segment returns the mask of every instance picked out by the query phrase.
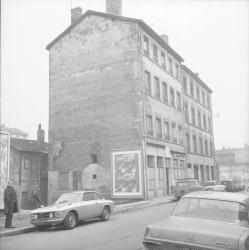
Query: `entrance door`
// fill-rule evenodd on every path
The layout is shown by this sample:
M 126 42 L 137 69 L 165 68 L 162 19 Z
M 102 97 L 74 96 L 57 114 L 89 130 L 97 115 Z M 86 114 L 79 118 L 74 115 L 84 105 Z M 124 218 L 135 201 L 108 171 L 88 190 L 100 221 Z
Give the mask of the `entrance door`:
M 155 158 L 156 157 L 148 155 L 150 156 L 147 156 L 147 160 L 148 164 L 147 169 L 147 184 L 149 200 L 150 199 L 155 197 L 155 166 Z
M 198 169 L 198 165 L 194 165 L 194 178 L 198 180 L 199 180 L 199 174 Z
M 73 189 L 76 190 L 81 190 L 82 188 L 82 172 L 80 171 L 73 171 Z
M 201 179 L 201 183 L 204 184 L 205 180 L 205 176 L 204 178 L 205 174 L 204 171 L 204 167 L 202 164 L 200 167 Z
M 170 194 L 169 181 L 169 168 L 166 168 L 166 194 Z

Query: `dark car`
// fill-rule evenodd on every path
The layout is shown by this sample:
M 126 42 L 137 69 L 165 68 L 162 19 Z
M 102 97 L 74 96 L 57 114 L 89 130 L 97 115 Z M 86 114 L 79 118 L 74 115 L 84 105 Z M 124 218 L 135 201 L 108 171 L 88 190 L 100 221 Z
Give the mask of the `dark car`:
M 232 180 L 223 180 L 222 182 L 221 180 L 221 185 L 224 185 L 226 187 L 226 191 L 228 192 L 232 192 L 235 191 L 235 186 Z
M 190 179 L 178 179 L 176 183 L 176 185 L 174 191 L 174 197 L 177 199 L 181 198 L 184 195 L 191 192 L 198 191 L 203 191 L 204 189 L 204 188 L 201 184 L 199 180 L 192 178 L 188 178 Z

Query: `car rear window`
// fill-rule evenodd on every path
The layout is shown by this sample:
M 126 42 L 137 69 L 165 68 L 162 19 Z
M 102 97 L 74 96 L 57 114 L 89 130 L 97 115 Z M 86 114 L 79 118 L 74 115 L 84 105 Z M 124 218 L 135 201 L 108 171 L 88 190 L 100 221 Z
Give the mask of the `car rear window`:
M 210 220 L 227 222 L 232 223 L 244 223 L 248 225 L 248 214 L 247 209 L 245 205 L 237 202 L 226 201 L 220 200 L 205 199 L 197 198 L 182 198 L 179 202 L 172 215 L 180 217 L 188 217 L 193 218 Z

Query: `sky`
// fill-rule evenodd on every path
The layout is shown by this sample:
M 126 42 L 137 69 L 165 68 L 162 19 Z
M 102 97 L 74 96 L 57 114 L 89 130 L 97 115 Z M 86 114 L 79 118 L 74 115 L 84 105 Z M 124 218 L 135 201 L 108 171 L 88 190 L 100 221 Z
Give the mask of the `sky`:
M 184 58 L 184 62 L 193 72 L 198 72 L 201 79 L 213 90 L 212 99 L 214 135 L 214 142 L 217 150 L 223 147 L 243 147 L 245 143 L 249 144 L 249 0 L 123 0 L 122 12 L 123 16 L 142 19 L 159 34 L 167 34 L 169 38 L 169 44 Z M 38 125 L 40 122 L 48 135 L 49 85 L 49 73 L 48 52 L 44 47 L 70 25 L 70 8 L 81 6 L 84 12 L 90 9 L 98 11 L 105 12 L 105 0 L 1 0 L 1 33 L 1 122 L 10 127 L 16 127 L 28 133 L 30 139 L 35 139 Z

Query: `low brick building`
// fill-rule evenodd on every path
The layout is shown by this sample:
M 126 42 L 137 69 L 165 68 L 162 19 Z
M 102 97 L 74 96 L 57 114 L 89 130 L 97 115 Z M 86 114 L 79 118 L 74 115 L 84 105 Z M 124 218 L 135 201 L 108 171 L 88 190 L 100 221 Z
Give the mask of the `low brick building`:
M 44 142 L 44 132 L 39 126 L 38 135 L 38 140 L 31 140 L 14 138 L 10 138 L 10 154 L 9 175 L 9 179 L 13 180 L 15 185 L 15 189 L 18 195 L 19 207 L 22 209 L 33 209 L 34 205 L 32 202 L 32 189 L 34 184 L 39 184 L 41 197 L 43 204 L 47 204 L 47 196 L 48 176 L 47 172 L 48 168 L 48 144 Z

